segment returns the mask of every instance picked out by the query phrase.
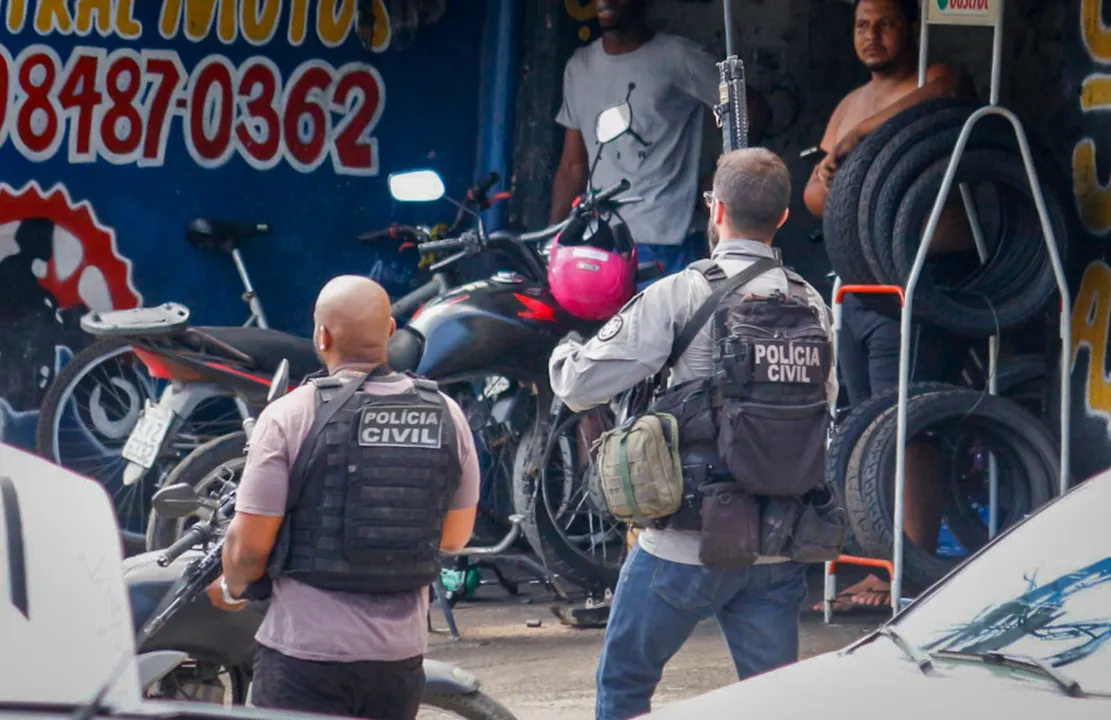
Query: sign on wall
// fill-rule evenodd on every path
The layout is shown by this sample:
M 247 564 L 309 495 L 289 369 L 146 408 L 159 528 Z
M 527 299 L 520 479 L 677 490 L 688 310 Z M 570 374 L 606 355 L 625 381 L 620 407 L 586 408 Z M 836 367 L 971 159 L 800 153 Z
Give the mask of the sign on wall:
M 998 0 L 926 0 L 927 11 L 926 15 L 928 23 L 939 25 L 975 25 L 990 26 L 995 24 L 998 15 L 999 5 Z
M 105 163 L 143 167 L 163 167 L 170 143 L 182 145 L 196 164 L 207 169 L 223 167 L 234 154 L 254 169 L 265 170 L 282 163 L 305 174 L 327 162 L 337 175 L 371 176 L 379 172 L 375 128 L 386 104 L 385 84 L 378 70 L 368 62 L 346 62 L 338 67 L 318 58 L 305 59 L 285 74 L 270 57 L 255 54 L 237 63 L 222 54 L 208 55 L 188 67 L 176 49 L 125 46 L 110 50 L 99 43 L 79 44 L 60 54 L 47 43 L 33 42 L 14 54 L 0 45 L 0 96 L 8 99 L 0 111 L 0 141 L 8 141 L 24 158 L 41 163 L 62 153 L 70 164 Z M 4 26 L 14 36 L 31 30 L 41 39 L 62 35 L 143 42 L 147 33 L 171 44 L 180 38 L 199 43 L 214 34 L 224 45 L 274 46 L 278 30 L 290 48 L 304 46 L 309 30 L 309 2 L 301 0 L 282 13 L 282 0 L 164 0 L 156 27 L 146 27 L 134 17 L 132 0 L 78 0 L 69 6 L 64 0 L 40 0 L 34 8 L 25 0 L 8 4 Z M 330 8 L 328 2 L 318 2 L 312 27 L 316 40 L 326 48 L 337 48 L 352 31 L 355 0 L 343 0 Z M 389 44 L 389 22 L 382 0 L 373 0 L 382 17 L 370 49 L 381 53 Z
M 1111 358 L 1107 355 L 1111 344 L 1111 267 L 1106 245 L 1111 234 L 1111 190 L 1106 179 L 1111 150 L 1107 133 L 1111 126 L 1111 29 L 1103 19 L 1111 4 L 1103 0 L 1072 0 L 1073 11 L 1067 41 L 1070 52 L 1069 85 L 1076 88 L 1074 112 L 1076 133 L 1071 133 L 1072 189 L 1082 234 L 1074 244 L 1082 259 L 1080 281 L 1073 289 L 1071 367 L 1073 468 L 1077 477 L 1084 478 L 1111 465 Z
M 347 272 L 371 275 L 397 296 L 419 283 L 416 254 L 391 246 L 363 247 L 356 237 L 395 221 L 435 224 L 453 216 L 451 207 L 394 205 L 384 182 L 391 171 L 430 166 L 442 174 L 450 192 L 462 192 L 473 176 L 481 45 L 486 3 L 450 3 L 441 21 L 420 28 L 403 50 L 392 46 L 396 24 L 383 0 L 373 0 L 374 32 L 360 37 L 355 0 L 6 0 L 0 4 L 0 253 L 0 439 L 29 447 L 42 400 L 59 369 L 90 340 L 78 327 L 83 313 L 175 301 L 186 304 L 199 324 L 242 325 L 248 314 L 234 266 L 227 254 L 193 247 L 183 237 L 188 222 L 198 216 L 269 225 L 273 233 L 244 243 L 243 256 L 272 327 L 306 336 L 311 330 L 311 311 L 316 292 L 331 276 Z

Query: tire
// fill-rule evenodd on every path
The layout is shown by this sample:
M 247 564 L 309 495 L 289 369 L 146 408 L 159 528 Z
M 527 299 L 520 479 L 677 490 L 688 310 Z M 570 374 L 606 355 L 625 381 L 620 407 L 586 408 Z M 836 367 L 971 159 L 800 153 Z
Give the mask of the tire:
M 871 397 L 850 411 L 846 417 L 836 425 L 833 431 L 831 441 L 826 453 L 826 468 L 825 475 L 827 484 L 836 488 L 842 498 L 846 497 L 846 478 L 853 450 L 860 444 L 862 437 L 877 418 L 895 405 L 898 398 L 898 387 Z M 940 383 L 913 383 L 908 389 L 908 397 L 915 397 L 924 393 L 935 392 L 952 386 Z M 850 555 L 859 556 L 865 553 L 852 535 L 851 529 L 845 552 Z
M 154 688 L 144 691 L 144 698 L 199 702 L 196 697 L 190 697 L 191 681 L 195 681 L 198 673 L 204 678 L 212 674 L 226 674 L 230 683 L 230 697 L 226 698 L 233 705 L 242 706 L 246 704 L 249 692 L 250 680 L 247 670 L 241 667 L 224 667 L 207 664 L 202 664 L 177 667 L 160 680 Z
M 889 141 L 871 166 L 861 192 L 858 222 L 861 246 L 877 274 L 885 283 L 903 285 L 906 277 L 900 274 L 893 258 L 893 228 L 896 216 L 906 191 L 924 171 L 940 160 L 949 161 L 964 124 L 972 113 L 973 107 L 943 109 L 906 127 Z M 997 117 L 989 117 L 978 123 L 967 145 L 968 149 L 998 149 L 1017 152 L 1012 134 L 1005 133 L 1007 122 Z
M 518 720 L 516 716 L 504 706 L 481 691 L 470 694 L 427 694 L 421 698 L 421 708 L 428 707 L 453 713 L 466 720 Z
M 55 446 L 55 422 L 67 397 L 66 391 L 72 382 L 90 367 L 129 351 L 130 344 L 118 339 L 102 339 L 93 342 L 74 355 L 71 359 L 54 378 L 44 397 L 36 427 L 35 445 L 37 454 L 50 461 L 60 464 Z
M 200 486 L 221 467 L 226 466 L 234 472 L 241 472 L 245 459 L 246 433 L 237 432 L 210 440 L 193 451 L 166 477 L 165 486 L 183 482 L 196 489 L 203 495 L 207 490 Z M 189 518 L 163 518 L 152 510 L 147 528 L 147 551 L 163 549 L 170 546 L 184 531 Z
M 525 516 L 521 529 L 533 550 L 540 558 L 549 571 L 585 589 L 600 587 L 615 588 L 620 568 L 620 562 L 615 566 L 609 567 L 598 564 L 574 547 L 556 526 L 549 514 L 547 505 L 541 495 L 542 490 L 539 485 L 542 475 L 526 477 L 524 470 L 536 430 L 533 426 L 522 436 L 514 460 L 513 484 L 515 512 Z M 560 430 L 577 417 L 573 415 L 554 428 L 542 457 L 542 468 L 547 465 Z
M 990 438 L 999 466 L 1001 480 L 1011 479 L 1007 487 L 1011 489 L 1010 524 L 1052 499 L 1058 470 L 1056 443 L 1046 427 L 1017 403 L 978 391 L 954 388 L 915 396 L 908 401 L 908 438 L 913 438 L 927 428 L 947 421 L 965 423 L 980 436 Z M 876 418 L 864 433 L 854 449 L 846 473 L 846 504 L 857 540 L 868 554 L 877 557 L 891 557 L 894 537 L 893 487 L 897 425 L 897 409 L 892 407 Z M 956 565 L 957 561 L 935 557 L 906 537 L 904 541 L 904 581 L 910 589 L 921 590 L 935 583 Z
M 1012 154 L 988 150 L 973 150 L 964 154 L 954 181 L 989 181 L 1007 190 L 1009 196 L 1022 198 L 1023 202 L 1007 203 L 1015 217 L 1008 218 L 1008 225 L 1015 229 L 999 239 L 999 247 L 978 274 L 979 278 L 964 290 L 947 290 L 933 284 L 928 274 L 923 273 L 915 306 L 915 317 L 953 332 L 974 337 L 985 337 L 1026 322 L 1042 310 L 1056 291 L 1056 282 L 1048 260 L 1022 162 Z M 923 172 L 904 195 L 893 228 L 893 259 L 900 277 L 907 277 L 922 238 L 923 228 L 931 210 L 948 163 L 942 158 Z M 1045 198 L 1060 255 L 1065 259 L 1069 227 L 1063 205 L 1054 193 L 1046 191 Z M 1025 210 L 1027 217 L 1016 217 Z
M 885 147 L 889 140 L 910 124 L 945 109 L 967 107 L 968 102 L 950 99 L 938 99 L 909 108 L 885 122 L 855 148 L 843 161 L 836 174 L 830 190 L 822 225 L 824 241 L 833 268 L 844 284 L 877 284 L 881 282 L 872 270 L 861 247 L 858 219 L 864 181 L 873 162 Z

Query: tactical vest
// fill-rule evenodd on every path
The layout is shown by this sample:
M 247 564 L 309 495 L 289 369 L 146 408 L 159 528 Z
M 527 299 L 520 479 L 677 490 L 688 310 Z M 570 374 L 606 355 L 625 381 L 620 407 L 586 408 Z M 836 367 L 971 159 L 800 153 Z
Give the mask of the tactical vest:
M 700 530 L 704 487 L 730 485 L 750 495 L 768 498 L 800 498 L 824 483 L 825 445 L 830 419 L 825 385 L 832 364 L 832 346 L 816 311 L 810 306 L 804 281 L 796 274 L 787 270 L 789 292 L 757 297 L 744 293 L 743 286 L 759 273 L 756 266 L 727 281 L 725 274 L 713 261 L 701 261 L 690 266 L 702 272 L 716 292 L 681 335 L 668 367 L 681 355 L 707 320 L 711 321 L 713 369 L 710 377 L 692 380 L 666 390 L 656 399 L 652 410 L 676 416 L 679 426 L 679 448 L 684 472 L 684 500 L 679 512 L 658 522 L 656 526 L 685 530 Z M 779 264 L 765 261 L 759 265 L 775 267 Z
M 361 392 L 364 382 L 331 377 L 312 380 L 317 392 L 318 418 L 302 446 L 290 480 L 290 508 L 285 520 L 277 573 L 325 590 L 370 594 L 388 594 L 420 590 L 430 585 L 440 572 L 439 551 L 444 520 L 461 478 L 456 427 L 435 382 L 413 377 L 414 388 L 400 394 L 374 395 Z

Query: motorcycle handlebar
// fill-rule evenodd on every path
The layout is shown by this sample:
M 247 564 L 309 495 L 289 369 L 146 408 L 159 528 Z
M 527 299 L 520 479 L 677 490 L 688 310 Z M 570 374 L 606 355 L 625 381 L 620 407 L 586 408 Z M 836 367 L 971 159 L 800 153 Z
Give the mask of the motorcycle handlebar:
M 418 251 L 422 253 L 449 251 L 464 249 L 468 243 L 467 239 L 463 237 L 456 237 L 422 243 L 418 245 Z
M 385 239 L 404 240 L 419 243 L 421 239 L 425 234 L 417 228 L 410 226 L 397 224 L 393 224 L 386 228 L 362 234 L 358 239 L 364 243 L 373 243 Z
M 486 194 L 500 179 L 499 173 L 491 172 L 479 180 L 473 188 L 473 194 L 481 196 Z
M 626 179 L 622 179 L 621 181 L 614 185 L 599 192 L 595 197 L 591 199 L 591 203 L 595 205 L 609 201 L 617 195 L 628 190 L 631 186 L 630 182 Z
M 212 531 L 208 523 L 200 522 L 191 527 L 184 533 L 169 547 L 164 550 L 157 559 L 157 564 L 161 567 L 167 567 L 175 560 L 195 545 L 207 540 L 211 537 Z

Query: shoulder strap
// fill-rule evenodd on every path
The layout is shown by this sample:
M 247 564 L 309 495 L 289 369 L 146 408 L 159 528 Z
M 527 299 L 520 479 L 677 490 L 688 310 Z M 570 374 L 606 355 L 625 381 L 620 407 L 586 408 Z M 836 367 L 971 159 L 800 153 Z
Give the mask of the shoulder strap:
M 781 265 L 779 258 L 762 258 L 734 276 L 721 283 L 704 302 L 689 321 L 685 324 L 675 340 L 671 354 L 664 368 L 669 369 L 689 347 L 692 342 L 725 297 L 757 277 Z
M 300 448 L 289 475 L 289 490 L 287 495 L 286 508 L 288 513 L 299 501 L 304 485 L 304 476 L 308 468 L 312 445 L 338 410 L 346 404 L 366 382 L 372 373 L 368 373 L 349 382 L 339 392 L 327 399 L 317 408 L 313 422 Z

